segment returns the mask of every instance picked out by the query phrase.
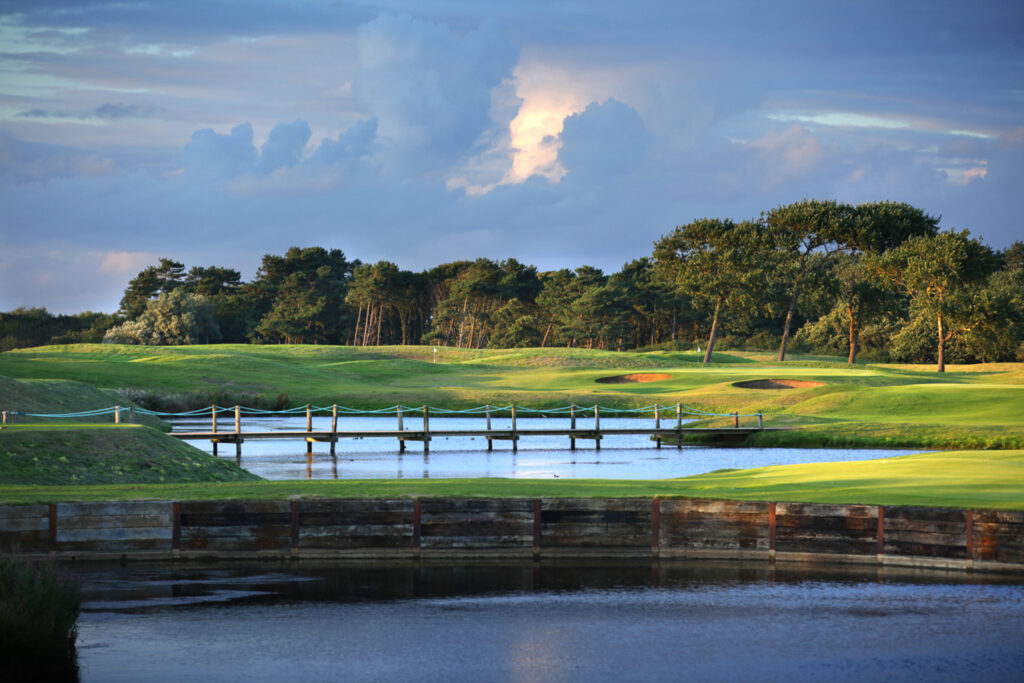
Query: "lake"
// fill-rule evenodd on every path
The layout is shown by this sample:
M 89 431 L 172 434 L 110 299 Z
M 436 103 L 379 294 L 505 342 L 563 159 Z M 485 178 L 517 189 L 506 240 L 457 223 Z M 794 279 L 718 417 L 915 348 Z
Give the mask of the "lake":
M 449 565 L 412 564 L 328 565 L 269 563 L 238 567 L 184 564 L 173 567 L 87 567 L 77 570 L 84 580 L 84 603 L 79 625 L 79 660 L 83 681 L 226 680 L 608 681 L 743 680 L 782 681 L 1016 681 L 1024 670 L 1024 586 L 1021 578 L 891 568 L 687 561 L 586 564 L 528 563 Z
M 494 451 L 487 451 L 484 437 L 435 437 L 431 442 L 429 455 L 424 456 L 420 442 L 409 442 L 405 454 L 399 454 L 397 440 L 385 438 L 340 439 L 334 460 L 329 456 L 329 444 L 314 444 L 313 458 L 307 458 L 303 440 L 249 441 L 243 444 L 241 466 L 265 479 L 466 478 L 480 477 L 533 478 L 660 479 L 683 477 L 726 468 L 743 469 L 762 466 L 830 461 L 835 462 L 891 457 L 916 452 L 911 450 L 849 449 L 744 448 L 692 446 L 655 448 L 649 437 L 606 435 L 597 451 L 593 441 L 577 440 L 577 450 L 570 451 L 567 437 L 530 436 L 521 439 L 516 454 L 508 441 L 494 441 Z M 243 431 L 304 431 L 305 416 L 291 417 L 243 418 Z M 395 417 L 340 417 L 339 430 L 396 430 Z M 430 429 L 484 429 L 484 418 L 430 417 Z M 566 428 L 568 418 L 517 418 L 517 429 Z M 652 427 L 654 419 L 601 417 L 602 429 Z M 209 430 L 210 419 L 173 420 L 173 431 Z M 313 417 L 313 431 L 330 431 L 330 417 Z M 220 444 L 219 457 L 234 460 L 234 444 Z M 405 417 L 405 429 L 422 429 L 422 418 Z M 510 419 L 492 418 L 493 429 L 511 429 Z M 195 446 L 212 453 L 210 441 L 188 441 Z M 581 429 L 592 427 L 593 419 L 578 418 L 577 426 Z M 233 420 L 222 420 L 220 431 L 233 431 Z M 663 420 L 663 426 L 670 426 L 675 421 Z

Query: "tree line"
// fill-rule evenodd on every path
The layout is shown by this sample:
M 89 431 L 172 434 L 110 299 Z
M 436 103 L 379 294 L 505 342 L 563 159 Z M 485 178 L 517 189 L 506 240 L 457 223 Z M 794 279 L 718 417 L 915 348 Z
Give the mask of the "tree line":
M 776 349 L 781 362 L 791 350 L 846 354 L 852 364 L 862 352 L 873 360 L 936 362 L 940 372 L 947 362 L 1024 360 L 1024 244 L 996 252 L 966 231 L 938 231 L 939 219 L 903 202 L 880 202 L 852 205 L 832 201 L 806 200 L 773 209 L 747 221 L 706 217 L 676 228 L 655 242 L 650 256 L 633 260 L 612 274 L 590 266 L 542 272 L 515 259 L 456 261 L 415 273 L 386 260 L 366 265 L 336 249 L 292 247 L 283 255 L 266 254 L 253 280 L 244 283 L 238 271 L 215 266 L 190 268 L 166 257 L 129 281 L 116 315 L 52 316 L 39 308 L 0 314 L 0 348 L 80 341 L 145 344 L 187 344 L 220 342 L 359 345 L 427 344 L 465 348 L 570 347 L 622 350 L 662 346 L 703 348 L 706 363 L 716 348 Z

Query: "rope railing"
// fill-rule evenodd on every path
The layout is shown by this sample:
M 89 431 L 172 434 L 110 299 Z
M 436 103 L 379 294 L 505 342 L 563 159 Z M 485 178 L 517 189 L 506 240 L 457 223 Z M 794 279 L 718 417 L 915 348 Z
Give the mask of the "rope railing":
M 706 411 L 679 403 L 672 405 L 655 404 L 637 408 L 619 408 L 597 405 L 591 406 L 571 405 L 548 408 L 536 408 L 514 405 L 497 406 L 487 405 L 463 409 L 449 409 L 425 405 L 417 406 L 396 405 L 378 409 L 360 409 L 340 405 L 320 406 L 311 405 L 285 409 L 271 410 L 240 406 L 223 406 L 215 405 L 188 411 L 173 412 L 152 410 L 139 407 L 133 409 L 136 414 L 157 417 L 178 418 L 225 414 L 234 414 L 237 407 L 241 416 L 260 417 L 291 416 L 310 414 L 336 414 L 340 416 L 384 416 L 397 415 L 400 411 L 407 414 L 428 410 L 432 415 L 470 416 L 499 415 L 515 411 L 520 415 L 531 414 L 543 417 L 547 415 L 574 414 L 578 416 L 592 415 L 596 409 L 603 415 L 634 415 L 655 413 L 659 411 L 676 411 L 685 415 L 699 417 L 757 417 L 762 413 L 742 414 L 737 412 L 721 413 Z M 12 410 L 5 411 L 5 415 L 55 419 L 69 419 L 104 416 L 133 410 L 126 406 L 112 406 L 108 408 L 62 413 L 34 413 Z

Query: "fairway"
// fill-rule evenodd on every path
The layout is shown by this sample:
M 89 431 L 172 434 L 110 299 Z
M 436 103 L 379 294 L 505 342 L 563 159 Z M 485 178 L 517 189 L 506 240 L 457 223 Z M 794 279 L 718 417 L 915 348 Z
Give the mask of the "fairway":
M 215 402 L 222 405 L 282 402 L 294 406 L 307 403 L 373 409 L 399 404 L 454 408 L 516 404 L 529 407 L 558 407 L 572 403 L 623 408 L 681 403 L 712 412 L 765 413 L 767 426 L 810 426 L 802 433 L 760 434 L 751 445 L 897 445 L 928 448 L 1024 448 L 1024 365 L 1015 363 L 951 366 L 945 374 L 935 373 L 930 366 L 871 364 L 851 366 L 833 357 L 801 357 L 779 364 L 767 353 L 735 352 L 715 354 L 714 363 L 704 367 L 695 352 L 616 352 L 545 348 L 498 350 L 440 348 L 435 362 L 432 346 L 379 347 L 215 345 L 180 347 L 151 347 L 108 345 L 70 345 L 24 349 L 0 354 L 0 377 L 74 380 L 102 389 L 130 389 L 140 396 L 154 396 L 170 404 L 194 407 Z M 806 380 L 816 385 L 784 389 L 746 389 L 735 384 L 760 379 Z M 649 382 L 603 383 L 598 379 L 653 370 L 667 378 Z

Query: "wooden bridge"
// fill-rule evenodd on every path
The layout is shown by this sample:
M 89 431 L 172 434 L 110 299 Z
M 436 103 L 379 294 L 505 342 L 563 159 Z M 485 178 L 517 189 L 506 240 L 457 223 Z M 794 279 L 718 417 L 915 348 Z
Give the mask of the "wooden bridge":
M 567 427 L 518 428 L 516 406 L 511 406 L 511 427 L 507 429 L 493 429 L 490 411 L 485 414 L 486 424 L 484 429 L 431 429 L 429 407 L 422 408 L 422 428 L 409 429 L 405 427 L 405 416 L 400 408 L 397 413 L 397 428 L 393 430 L 339 430 L 337 406 L 333 410 L 330 430 L 312 430 L 312 411 L 306 407 L 306 430 L 278 431 L 243 431 L 241 427 L 242 417 L 236 405 L 232 431 L 223 431 L 218 427 L 217 407 L 211 407 L 211 429 L 207 431 L 193 431 L 171 432 L 170 436 L 183 440 L 210 440 L 215 456 L 219 444 L 235 444 L 236 458 L 241 458 L 241 444 L 247 440 L 304 440 L 307 453 L 312 453 L 314 443 L 329 443 L 331 456 L 335 456 L 337 440 L 344 439 L 384 438 L 397 440 L 400 453 L 406 451 L 406 442 L 422 442 L 424 454 L 429 453 L 429 442 L 435 438 L 458 437 L 479 437 L 487 440 L 487 451 L 493 450 L 493 441 L 510 441 L 513 451 L 517 451 L 519 441 L 525 438 L 547 436 L 560 436 L 568 439 L 570 450 L 576 450 L 576 440 L 592 441 L 599 451 L 603 437 L 623 435 L 648 436 L 660 449 L 663 441 L 671 441 L 680 449 L 683 437 L 697 435 L 713 442 L 730 443 L 741 441 L 752 433 L 780 429 L 763 427 L 763 414 L 744 417 L 757 417 L 757 426 L 740 426 L 740 414 L 732 413 L 733 425 L 729 427 L 684 427 L 681 411 L 677 408 L 674 416 L 664 416 L 659 408 L 655 408 L 653 423 L 650 427 L 601 427 L 600 407 L 595 406 L 589 410 L 593 413 L 593 426 L 579 427 L 574 405 L 568 417 Z M 675 422 L 674 426 L 661 426 L 663 422 Z

